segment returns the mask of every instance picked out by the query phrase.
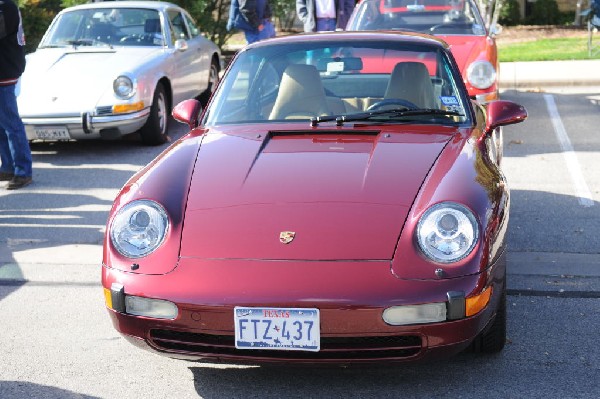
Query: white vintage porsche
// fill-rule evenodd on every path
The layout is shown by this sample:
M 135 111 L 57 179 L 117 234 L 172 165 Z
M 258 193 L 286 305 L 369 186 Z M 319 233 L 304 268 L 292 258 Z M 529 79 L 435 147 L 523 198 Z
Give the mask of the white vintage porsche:
M 214 91 L 222 64 L 221 54 L 217 45 L 203 36 L 188 12 L 172 3 L 150 1 L 121 1 L 84 4 L 62 10 L 52 22 L 35 52 L 28 55 L 26 69 L 22 77 L 18 105 L 29 140 L 114 139 L 139 130 L 142 142 L 152 146 L 166 141 L 169 116 L 173 105 L 183 100 L 196 97 L 208 97 Z

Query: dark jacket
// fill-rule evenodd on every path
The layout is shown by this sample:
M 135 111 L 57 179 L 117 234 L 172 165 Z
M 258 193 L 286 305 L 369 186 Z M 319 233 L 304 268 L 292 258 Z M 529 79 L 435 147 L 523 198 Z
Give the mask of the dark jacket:
M 237 29 L 247 31 L 258 32 L 259 25 L 266 19 L 270 19 L 272 15 L 268 0 L 232 0 L 230 10 L 227 26 L 227 30 Z
M 20 77 L 25 68 L 25 50 L 24 52 L 25 41 L 20 13 L 15 3 L 11 0 L 0 0 L 0 84 L 11 84 Z

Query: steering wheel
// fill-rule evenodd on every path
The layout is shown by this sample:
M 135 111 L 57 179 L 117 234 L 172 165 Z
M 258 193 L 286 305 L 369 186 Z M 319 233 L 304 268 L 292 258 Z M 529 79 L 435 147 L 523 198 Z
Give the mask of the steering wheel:
M 391 99 L 386 99 L 377 102 L 368 107 L 367 111 L 373 111 L 377 110 L 386 106 L 400 106 L 405 108 L 408 110 L 417 109 L 421 108 L 415 104 L 407 100 L 402 99 L 390 98 Z

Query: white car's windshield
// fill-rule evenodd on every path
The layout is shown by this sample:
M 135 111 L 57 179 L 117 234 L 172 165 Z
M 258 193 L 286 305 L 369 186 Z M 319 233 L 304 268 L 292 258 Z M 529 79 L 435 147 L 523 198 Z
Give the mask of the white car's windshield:
M 305 120 L 314 122 L 335 120 L 339 117 L 345 120 L 392 123 L 414 121 L 422 123 L 455 124 L 469 121 L 468 100 L 456 82 L 461 78 L 452 67 L 446 53 L 438 47 L 413 43 L 369 40 L 351 41 L 342 36 L 338 41 L 285 43 L 245 49 L 235 60 L 220 86 L 204 120 L 205 125 L 276 122 Z
M 465 0 L 363 0 L 355 11 L 355 16 L 349 24 L 346 30 L 404 30 L 435 34 L 474 35 L 486 35 L 483 21 L 476 5 L 473 1 Z
M 40 44 L 40 48 L 49 47 L 80 46 L 163 46 L 165 42 L 159 15 L 157 10 L 128 8 L 99 8 L 78 10 L 64 13 L 53 23 L 44 41 Z

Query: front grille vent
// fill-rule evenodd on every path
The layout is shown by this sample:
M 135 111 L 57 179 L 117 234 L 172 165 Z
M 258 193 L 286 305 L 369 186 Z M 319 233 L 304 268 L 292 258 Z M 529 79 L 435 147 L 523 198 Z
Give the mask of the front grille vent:
M 418 355 L 422 348 L 422 339 L 418 336 L 388 336 L 346 337 L 321 337 L 321 350 L 317 352 L 266 350 L 240 350 L 235 348 L 234 336 L 225 335 L 217 335 L 153 329 L 150 333 L 150 340 L 157 349 L 169 352 L 201 357 L 242 358 L 261 360 L 311 360 L 320 361 L 383 360 L 404 359 Z
M 112 106 L 102 106 L 96 108 L 96 114 L 99 115 L 105 115 L 112 114 Z

